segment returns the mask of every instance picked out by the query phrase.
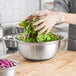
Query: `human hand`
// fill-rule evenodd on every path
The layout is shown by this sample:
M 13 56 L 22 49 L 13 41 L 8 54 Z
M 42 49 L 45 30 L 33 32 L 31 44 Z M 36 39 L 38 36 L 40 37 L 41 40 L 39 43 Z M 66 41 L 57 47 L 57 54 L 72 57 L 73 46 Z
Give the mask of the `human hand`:
M 64 22 L 64 13 L 63 12 L 56 12 L 57 11 L 43 12 L 42 10 L 39 14 L 39 15 L 41 15 L 40 20 L 37 21 L 37 22 L 34 23 L 34 25 L 38 25 L 34 30 L 37 31 L 37 30 L 40 30 L 39 32 L 40 35 L 42 33 L 45 32 L 46 35 L 48 32 L 50 32 L 51 29 L 52 29 L 53 26 L 58 23 Z M 41 22 L 42 24 L 40 24 Z M 40 24 L 39 26 L 38 24 Z M 41 30 L 40 30 L 41 29 Z M 46 32 L 45 31 L 46 31 Z
M 50 10 L 42 10 L 37 12 L 33 15 L 43 16 L 49 14 L 50 14 Z

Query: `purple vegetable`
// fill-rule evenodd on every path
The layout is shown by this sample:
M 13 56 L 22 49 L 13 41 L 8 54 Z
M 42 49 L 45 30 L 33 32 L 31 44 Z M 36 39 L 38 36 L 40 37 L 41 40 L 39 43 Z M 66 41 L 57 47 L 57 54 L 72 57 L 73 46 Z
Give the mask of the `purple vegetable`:
M 9 68 L 15 66 L 14 62 L 6 59 L 0 59 L 0 68 Z

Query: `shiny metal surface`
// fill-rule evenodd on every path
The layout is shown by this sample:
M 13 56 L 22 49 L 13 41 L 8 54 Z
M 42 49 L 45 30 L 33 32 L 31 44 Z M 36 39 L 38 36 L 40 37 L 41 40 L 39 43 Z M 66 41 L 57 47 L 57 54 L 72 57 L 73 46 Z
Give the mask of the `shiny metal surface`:
M 33 60 L 43 60 L 48 59 L 54 57 L 54 56 L 56 53 L 60 45 L 60 43 L 61 37 L 60 40 L 48 42 L 40 43 L 27 43 L 18 41 L 18 40 L 17 38 L 17 43 L 18 49 L 21 55 L 25 58 Z
M 11 35 L 7 35 L 9 36 L 4 36 L 4 40 L 6 45 L 6 47 L 11 48 L 17 48 L 17 44 L 15 40 L 15 36 Z
M 16 66 L 9 68 L 0 68 L 0 76 L 15 76 L 16 69 L 19 64 L 20 63 L 14 60 L 11 61 L 14 61 Z
M 17 26 L 16 29 L 16 33 L 19 34 L 24 32 L 24 31 L 23 27 L 21 27 Z

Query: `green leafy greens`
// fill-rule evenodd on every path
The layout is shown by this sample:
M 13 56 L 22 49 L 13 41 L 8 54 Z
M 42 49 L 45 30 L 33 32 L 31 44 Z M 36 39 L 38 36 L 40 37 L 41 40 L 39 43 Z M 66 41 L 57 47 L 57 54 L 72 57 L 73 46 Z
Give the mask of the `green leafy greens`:
M 49 32 L 46 36 L 45 33 L 38 34 L 38 31 L 34 31 L 34 28 L 37 27 L 33 24 L 40 19 L 39 18 L 38 16 L 29 16 L 28 18 L 24 20 L 19 23 L 20 26 L 23 26 L 24 30 L 24 33 L 21 33 L 18 38 L 20 40 L 18 41 L 29 42 L 43 42 L 54 41 L 59 39 L 59 37 L 55 35 L 51 32 Z

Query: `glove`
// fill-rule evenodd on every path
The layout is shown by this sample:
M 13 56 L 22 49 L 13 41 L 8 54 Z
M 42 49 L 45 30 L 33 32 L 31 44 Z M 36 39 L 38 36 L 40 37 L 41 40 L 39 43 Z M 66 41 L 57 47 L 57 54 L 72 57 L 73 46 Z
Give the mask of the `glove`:
M 34 15 L 43 16 L 49 14 L 50 14 L 50 10 L 41 10 L 43 11 L 39 11 L 34 14 Z
M 54 25 L 58 24 L 56 23 L 60 23 L 64 22 L 64 14 L 66 14 L 62 12 L 50 11 L 47 10 L 46 12 L 42 11 L 41 12 L 39 11 L 38 15 L 41 15 L 40 20 L 39 20 L 33 24 L 36 25 L 37 25 L 39 26 L 35 26 L 37 27 L 33 30 L 37 31 L 40 30 L 39 33 L 40 34 L 44 32 L 45 32 L 46 35 L 49 31 L 50 33 L 50 31 Z M 41 22 L 42 24 L 40 24 Z M 39 24 L 41 25 L 39 25 L 37 24 Z

